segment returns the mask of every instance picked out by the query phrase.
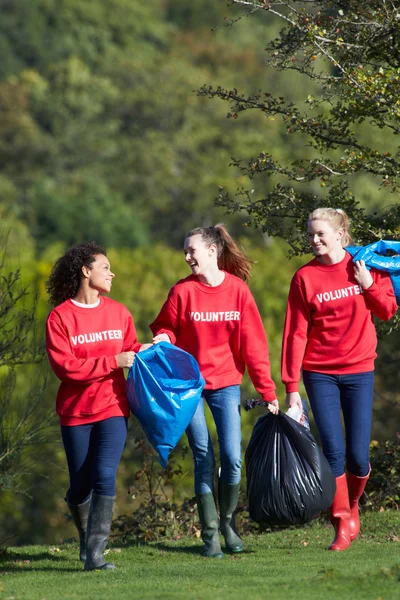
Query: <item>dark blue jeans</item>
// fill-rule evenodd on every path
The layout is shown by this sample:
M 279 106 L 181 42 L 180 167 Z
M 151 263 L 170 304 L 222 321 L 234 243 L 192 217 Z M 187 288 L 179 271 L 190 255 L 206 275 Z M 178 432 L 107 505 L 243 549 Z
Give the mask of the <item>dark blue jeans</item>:
M 369 449 L 372 419 L 372 410 L 374 379 L 374 372 L 368 372 L 344 375 L 331 375 L 303 370 L 303 379 L 321 440 L 323 451 L 336 477 L 342 476 L 345 471 L 345 463 L 349 472 L 360 477 L 366 476 L 369 471 Z M 343 415 L 346 443 L 343 433 L 341 418 L 341 410 Z
M 115 496 L 116 471 L 122 455 L 127 433 L 127 419 L 123 417 L 115 417 L 84 425 L 72 426 L 61 426 L 62 437 L 67 459 L 70 481 L 70 487 L 67 493 L 68 502 L 73 505 L 81 504 L 89 497 L 92 491 L 99 495 L 108 496 Z
M 241 478 L 241 428 L 240 405 L 240 385 L 234 385 L 214 390 L 204 390 L 202 398 L 186 431 L 194 459 L 194 470 L 195 490 L 196 494 L 210 493 L 214 490 L 215 460 L 213 448 L 204 413 L 204 398 L 211 411 L 216 425 L 220 454 L 221 471 L 220 476 L 222 481 L 231 485 L 239 483 Z

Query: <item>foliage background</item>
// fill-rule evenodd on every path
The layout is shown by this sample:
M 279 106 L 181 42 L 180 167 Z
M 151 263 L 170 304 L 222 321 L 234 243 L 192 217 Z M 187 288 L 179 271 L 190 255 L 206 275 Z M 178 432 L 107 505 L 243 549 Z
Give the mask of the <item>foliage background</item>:
M 3 238 L 8 236 L 6 273 L 21 267 L 21 282 L 30 288 L 26 303 L 33 309 L 36 296 L 39 339 L 49 310 L 44 285 L 55 259 L 71 244 L 92 238 L 106 245 L 116 276 L 112 295 L 131 309 L 141 341 L 150 341 L 149 323 L 154 319 L 172 283 L 188 273 L 180 252 L 185 232 L 194 226 L 214 224 L 222 219 L 255 261 L 250 285 L 262 315 L 269 340 L 272 369 L 282 403 L 284 395 L 279 379 L 281 334 L 291 274 L 310 256 L 287 258 L 288 245 L 257 230 L 242 227 L 248 218 L 244 210 L 227 215 L 224 207 L 214 204 L 219 188 L 232 195 L 250 182 L 246 174 L 229 166 L 239 158 L 249 161 L 267 150 L 284 163 L 313 157 L 316 153 L 303 136 L 290 137 L 275 118 L 256 111 L 246 111 L 237 119 L 226 119 L 228 108 L 223 101 L 211 101 L 196 92 L 203 84 L 241 89 L 250 95 L 261 89 L 275 91 L 302 106 L 310 94 L 319 95 L 319 83 L 265 65 L 265 45 L 278 33 L 281 23 L 258 13 L 231 26 L 229 19 L 240 15 L 238 7 L 227 8 L 224 2 L 201 0 L 189 4 L 176 0 L 36 0 L 0 0 L 0 218 Z M 68 477 L 56 419 L 53 415 L 45 443 L 31 445 L 23 452 L 13 485 L 0 487 L 0 542 L 13 535 L 11 543 L 58 543 L 75 532 L 67 518 L 64 500 Z M 398 332 L 381 338 L 374 415 L 373 437 L 380 441 L 393 438 L 398 428 L 399 416 L 398 368 L 400 347 Z M 46 390 L 40 398 L 40 407 L 46 414 L 53 409 L 58 383 L 44 361 L 16 368 L 15 388 L 6 411 L 16 418 L 31 405 L 44 377 L 48 377 Z M 119 472 L 116 513 L 131 513 L 141 500 L 131 492 L 143 457 L 135 439 L 141 437 L 140 427 L 131 420 L 129 437 Z M 356 179 L 356 195 L 361 207 L 373 215 L 393 203 L 393 193 L 386 187 L 372 192 L 369 177 L 359 172 Z M 180 486 L 167 486 L 167 493 L 181 499 L 192 496 L 192 466 L 188 454 L 183 459 Z M 260 409 L 243 414 L 244 449 Z M 272 189 L 269 177 L 261 172 L 254 187 L 263 194 Z M 242 387 L 243 401 L 255 394 L 247 376 Z M 385 130 L 373 132 L 376 144 L 386 145 Z M 322 199 L 324 191 L 311 180 L 308 190 Z M 5 378 L 9 368 L 6 364 L 0 373 Z

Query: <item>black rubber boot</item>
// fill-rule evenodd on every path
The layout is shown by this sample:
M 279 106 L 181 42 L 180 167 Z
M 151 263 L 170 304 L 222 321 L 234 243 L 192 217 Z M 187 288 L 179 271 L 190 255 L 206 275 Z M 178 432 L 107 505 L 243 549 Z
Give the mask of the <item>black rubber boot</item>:
M 84 567 L 85 571 L 112 569 L 116 568 L 113 563 L 107 563 L 104 558 L 103 553 L 106 547 L 109 537 L 111 526 L 114 507 L 115 497 L 105 496 L 101 496 L 93 493 L 92 496 L 87 528 L 86 547 L 86 551 L 87 555 Z
M 226 550 L 231 553 L 238 553 L 243 552 L 244 548 L 243 543 L 236 530 L 234 513 L 237 507 L 240 485 L 241 484 L 231 485 L 225 483 L 220 480 L 219 483 L 219 497 L 220 519 L 220 528 L 225 540 Z
M 89 513 L 90 508 L 91 498 L 81 504 L 73 505 L 68 502 L 68 493 L 65 499 L 73 519 L 75 525 L 79 534 L 80 546 L 80 560 L 84 563 L 86 560 L 86 535 Z
M 201 536 L 204 543 L 203 556 L 210 558 L 222 558 L 223 556 L 219 540 L 218 525 L 218 517 L 213 493 L 197 494 L 197 502 L 199 517 L 201 525 Z

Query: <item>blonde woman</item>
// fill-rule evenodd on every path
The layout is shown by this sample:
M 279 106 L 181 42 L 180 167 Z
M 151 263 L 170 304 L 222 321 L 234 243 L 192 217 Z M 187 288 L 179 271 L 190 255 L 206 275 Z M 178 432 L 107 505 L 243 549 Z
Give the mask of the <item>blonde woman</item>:
M 352 257 L 344 248 L 352 243 L 349 228 L 349 219 L 342 209 L 320 208 L 310 213 L 308 221 L 308 236 L 315 258 L 297 271 L 291 281 L 283 338 L 282 361 L 282 380 L 286 387 L 288 406 L 302 406 L 298 388 L 302 371 L 303 378 L 321 440 L 324 453 L 336 478 L 336 493 L 330 511 L 331 521 L 337 534 L 329 550 L 345 550 L 358 535 L 360 528 L 358 503 L 370 474 L 369 455 L 374 377 L 377 340 L 373 317 L 388 320 L 396 313 L 397 306 L 390 278 L 386 273 L 372 269 L 368 271 L 363 261 L 352 262 Z M 341 411 L 344 419 L 345 439 L 341 427 Z

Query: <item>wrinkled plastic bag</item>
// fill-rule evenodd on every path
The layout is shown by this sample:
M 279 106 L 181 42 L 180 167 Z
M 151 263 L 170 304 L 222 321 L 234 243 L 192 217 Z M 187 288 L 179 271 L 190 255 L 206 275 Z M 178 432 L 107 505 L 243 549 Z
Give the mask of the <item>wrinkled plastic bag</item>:
M 390 275 L 396 298 L 397 304 L 400 305 L 400 241 L 384 240 L 380 240 L 366 246 L 347 246 L 345 249 L 353 256 L 353 262 L 359 260 L 365 261 L 367 267 L 385 271 Z M 396 255 L 387 255 L 393 253 Z
M 310 430 L 309 417 L 309 409 L 308 402 L 305 398 L 301 398 L 302 405 L 302 409 L 295 407 L 289 408 L 285 414 L 298 422 L 306 428 Z M 257 407 L 266 407 L 267 403 L 266 401 L 259 398 L 255 399 L 248 399 L 244 406 L 245 411 L 249 411 Z
M 336 485 L 334 476 L 328 463 L 311 432 L 293 419 L 280 411 L 277 415 L 269 413 L 259 418 L 254 427 L 245 455 L 249 514 L 253 521 L 270 525 L 286 526 L 307 523 L 332 504 Z
M 150 443 L 159 455 L 159 461 L 162 467 L 166 467 L 169 454 L 173 450 L 184 433 L 194 414 L 201 397 L 205 382 L 200 372 L 197 361 L 188 353 L 177 347 L 166 342 L 161 342 L 152 346 L 146 350 L 136 354 L 133 365 L 129 370 L 127 382 L 127 396 L 132 413 L 138 418 Z
M 302 405 L 302 409 L 298 408 L 297 406 L 289 408 L 285 414 L 293 419 L 298 422 L 307 429 L 310 430 L 309 417 L 309 409 L 307 399 L 301 398 Z

